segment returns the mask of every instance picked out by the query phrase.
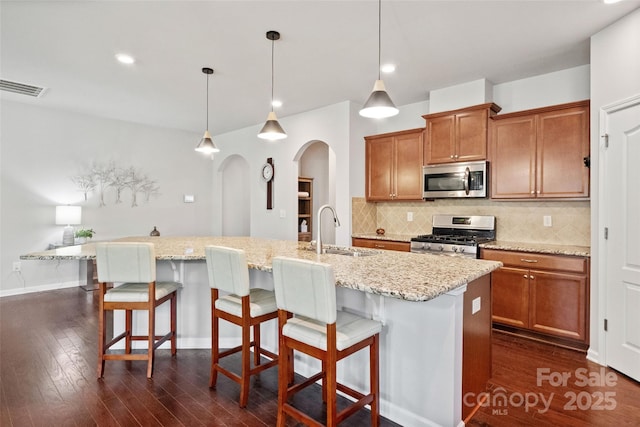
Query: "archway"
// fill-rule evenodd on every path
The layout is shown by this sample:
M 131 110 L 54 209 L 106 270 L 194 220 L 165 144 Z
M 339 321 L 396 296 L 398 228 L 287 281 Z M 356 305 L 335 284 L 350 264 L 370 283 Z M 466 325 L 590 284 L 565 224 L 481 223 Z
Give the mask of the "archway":
M 312 225 L 312 239 L 317 239 L 317 211 L 320 206 L 327 204 L 335 207 L 335 153 L 328 144 L 323 141 L 317 140 L 312 140 L 303 145 L 296 155 L 294 160 L 298 160 L 298 176 L 313 178 L 313 210 L 312 214 L 313 218 Z M 327 214 L 322 216 L 322 228 L 323 232 L 322 239 L 323 243 L 335 243 L 335 228 L 331 215 Z
M 246 159 L 239 155 L 234 154 L 225 159 L 220 166 L 221 184 L 221 217 L 222 221 L 221 236 L 250 236 L 250 201 L 249 164 Z

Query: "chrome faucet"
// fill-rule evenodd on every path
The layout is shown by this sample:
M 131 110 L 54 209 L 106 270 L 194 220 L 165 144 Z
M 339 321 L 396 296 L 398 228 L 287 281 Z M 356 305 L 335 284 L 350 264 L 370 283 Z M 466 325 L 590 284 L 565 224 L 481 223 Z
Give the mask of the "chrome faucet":
M 335 227 L 340 227 L 340 222 L 334 209 L 330 205 L 326 204 L 318 208 L 317 219 L 317 229 L 316 246 L 316 250 L 317 254 L 322 254 L 322 237 L 321 239 L 322 227 L 321 214 L 325 209 L 329 209 L 332 212 L 335 225 Z

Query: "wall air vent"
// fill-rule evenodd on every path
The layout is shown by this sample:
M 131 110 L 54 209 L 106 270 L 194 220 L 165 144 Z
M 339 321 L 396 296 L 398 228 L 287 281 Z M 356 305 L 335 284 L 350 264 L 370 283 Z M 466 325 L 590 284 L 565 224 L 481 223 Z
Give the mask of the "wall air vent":
M 38 98 L 42 96 L 45 92 L 46 88 L 30 85 L 13 81 L 2 79 L 0 79 L 0 90 L 6 91 Z

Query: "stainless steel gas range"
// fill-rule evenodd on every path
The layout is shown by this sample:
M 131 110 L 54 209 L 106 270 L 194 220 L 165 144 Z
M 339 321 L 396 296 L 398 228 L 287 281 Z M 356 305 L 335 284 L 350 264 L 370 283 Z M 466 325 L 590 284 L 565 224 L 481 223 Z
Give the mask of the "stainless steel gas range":
M 477 258 L 479 257 L 479 244 L 495 240 L 496 232 L 494 216 L 439 215 L 434 215 L 432 234 L 417 236 L 411 239 L 411 252 Z

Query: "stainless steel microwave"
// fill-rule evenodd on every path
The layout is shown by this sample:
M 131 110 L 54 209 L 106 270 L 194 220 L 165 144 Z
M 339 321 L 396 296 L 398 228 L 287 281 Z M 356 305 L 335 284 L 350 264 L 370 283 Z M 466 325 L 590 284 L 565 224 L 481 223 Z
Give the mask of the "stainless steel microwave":
M 480 198 L 487 197 L 488 167 L 488 162 L 484 161 L 478 161 L 474 162 L 464 162 L 423 166 L 423 198 L 427 199 L 442 198 Z

